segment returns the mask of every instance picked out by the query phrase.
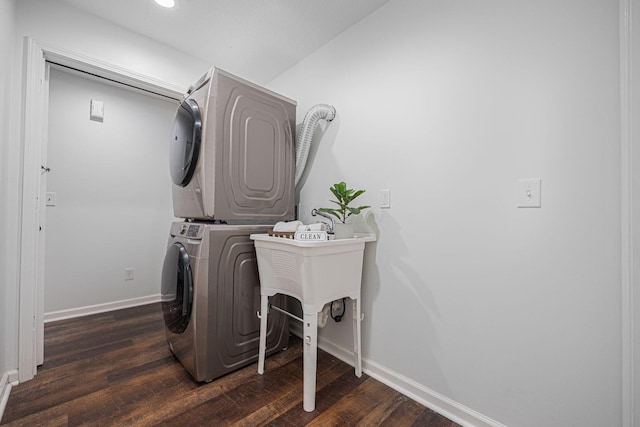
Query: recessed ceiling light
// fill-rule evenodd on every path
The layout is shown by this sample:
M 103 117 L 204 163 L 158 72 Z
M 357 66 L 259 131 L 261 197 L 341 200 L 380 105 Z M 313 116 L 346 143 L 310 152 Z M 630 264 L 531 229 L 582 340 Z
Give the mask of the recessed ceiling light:
M 175 0 L 154 0 L 157 4 L 163 7 L 167 8 L 171 8 L 175 6 Z

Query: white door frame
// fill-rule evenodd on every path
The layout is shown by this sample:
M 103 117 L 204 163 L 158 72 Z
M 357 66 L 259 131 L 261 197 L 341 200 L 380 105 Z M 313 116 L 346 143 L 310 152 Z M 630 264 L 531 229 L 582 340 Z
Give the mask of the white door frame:
M 40 172 L 38 208 L 39 212 L 38 217 L 39 224 L 37 240 L 38 240 L 37 256 L 36 299 L 35 305 L 36 309 L 35 324 L 35 348 L 36 365 L 39 366 L 43 364 L 44 360 L 44 299 L 45 255 L 46 219 L 46 202 L 47 174 L 50 170 L 48 166 L 48 117 L 50 65 L 45 63 L 44 78 L 41 85 L 42 95 L 42 109 L 41 114 L 43 118 L 41 138 L 40 156 L 40 161 L 42 166 Z
M 634 86 L 640 84 L 633 71 L 634 63 L 638 65 L 640 24 L 633 19 L 640 11 L 640 0 L 619 0 L 620 20 L 620 78 L 621 144 L 621 205 L 622 232 L 621 265 L 622 351 L 622 426 L 627 427 L 634 427 L 639 420 L 637 402 L 640 391 L 637 368 L 634 364 L 640 350 L 638 335 L 640 331 L 640 313 L 638 306 L 640 287 L 640 272 L 634 258 L 640 255 L 640 247 L 635 236 L 640 230 L 640 213 L 633 207 L 639 200 L 633 195 L 640 190 L 634 183 L 640 182 L 640 170 L 635 159 L 640 149 L 640 140 L 634 130 L 639 128 L 637 115 L 640 111 L 634 111 L 634 105 L 639 106 L 638 91 Z
M 18 382 L 24 382 L 33 378 L 37 370 L 39 342 L 43 318 L 41 275 L 44 256 L 41 246 L 40 214 L 45 202 L 40 197 L 41 168 L 43 158 L 42 151 L 46 147 L 48 112 L 48 87 L 45 79 L 46 61 L 73 68 L 116 82 L 175 99 L 180 99 L 184 92 L 184 88 L 143 75 L 106 62 L 25 37 L 25 59 L 24 78 L 25 83 L 22 130 L 23 160 L 19 284 L 19 317 Z
M 20 265 L 20 282 L 19 295 L 20 299 L 18 379 L 21 382 L 32 378 L 36 374 L 37 353 L 37 314 L 38 252 L 39 214 L 39 195 L 41 168 L 41 145 L 43 137 L 44 97 L 45 62 L 42 50 L 28 40 L 25 44 L 26 65 L 25 70 L 25 94 L 23 114 L 23 175 Z

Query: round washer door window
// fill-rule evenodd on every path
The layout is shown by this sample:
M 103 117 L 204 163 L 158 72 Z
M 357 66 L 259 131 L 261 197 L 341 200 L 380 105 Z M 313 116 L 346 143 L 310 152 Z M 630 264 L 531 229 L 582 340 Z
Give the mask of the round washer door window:
M 168 248 L 165 258 L 162 273 L 162 283 L 161 287 L 162 297 L 162 308 L 165 324 L 168 330 L 174 333 L 183 333 L 189 324 L 193 301 L 193 276 L 188 254 L 183 245 L 176 243 Z
M 192 99 L 186 99 L 179 107 L 174 120 L 174 134 L 170 149 L 170 172 L 173 183 L 178 186 L 183 187 L 189 183 L 193 175 L 197 164 L 200 148 L 202 133 L 202 119 L 200 109 L 196 101 Z

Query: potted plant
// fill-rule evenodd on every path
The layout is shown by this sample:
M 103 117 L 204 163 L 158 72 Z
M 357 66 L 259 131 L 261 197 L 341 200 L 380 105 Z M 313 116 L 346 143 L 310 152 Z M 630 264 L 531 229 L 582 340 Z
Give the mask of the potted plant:
M 347 188 L 347 185 L 344 181 L 333 185 L 330 190 L 337 200 L 329 200 L 339 206 L 336 208 L 318 208 L 319 211 L 335 216 L 337 219 L 334 226 L 335 239 L 340 239 L 353 237 L 353 224 L 345 222 L 352 215 L 358 215 L 363 210 L 371 207 L 369 206 L 363 206 L 353 207 L 349 206 L 355 199 L 365 192 L 365 190 L 355 190 Z

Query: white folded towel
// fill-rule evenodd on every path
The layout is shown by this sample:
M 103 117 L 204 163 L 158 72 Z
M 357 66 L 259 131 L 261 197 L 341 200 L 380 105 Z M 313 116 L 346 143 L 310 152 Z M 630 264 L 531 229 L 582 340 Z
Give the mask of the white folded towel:
M 273 230 L 275 232 L 293 232 L 297 231 L 299 226 L 303 225 L 304 224 L 300 221 L 282 221 L 275 224 Z
M 316 223 L 312 224 L 306 225 L 303 224 L 298 227 L 297 231 L 326 231 L 326 224 L 322 223 Z

